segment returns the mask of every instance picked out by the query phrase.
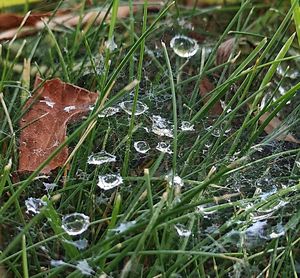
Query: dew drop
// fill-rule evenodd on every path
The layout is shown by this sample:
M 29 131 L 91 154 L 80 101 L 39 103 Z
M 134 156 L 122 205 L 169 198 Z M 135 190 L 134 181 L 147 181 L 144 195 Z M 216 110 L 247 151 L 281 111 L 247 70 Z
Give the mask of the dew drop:
M 157 150 L 161 152 L 171 154 L 173 153 L 170 148 L 171 147 L 170 144 L 168 144 L 164 142 L 159 142 L 156 147 Z
M 180 224 L 178 224 L 174 225 L 174 226 L 177 232 L 180 237 L 189 237 L 191 235 L 191 231 L 185 228 L 184 225 Z
M 133 105 L 133 101 L 124 101 L 119 104 L 120 108 L 126 112 L 127 114 L 131 115 L 132 113 Z M 140 115 L 144 113 L 148 110 L 148 106 L 145 104 L 139 101 L 137 101 L 135 115 Z
M 100 113 L 99 113 L 98 117 L 100 118 L 109 117 L 115 115 L 117 113 L 119 113 L 120 109 L 117 107 L 109 107 L 105 109 Z
M 134 142 L 134 147 L 136 151 L 143 154 L 147 153 L 150 149 L 150 148 L 149 144 L 145 141 L 136 141 L 138 142 Z
M 184 58 L 189 58 L 195 55 L 197 52 L 199 48 L 199 47 L 196 40 L 195 40 L 183 35 L 176 35 L 176 36 L 172 38 L 170 42 L 170 46 L 177 55 Z
M 26 200 L 25 201 L 26 209 L 27 207 L 26 213 L 30 213 L 36 214 L 40 213 L 41 209 L 45 206 L 47 205 L 47 203 L 40 199 L 31 197 Z
M 196 130 L 194 128 L 194 124 L 191 123 L 187 121 L 182 121 L 180 128 L 182 131 L 192 131 Z
M 108 190 L 118 186 L 122 184 L 123 182 L 123 181 L 122 177 L 118 174 L 106 174 L 108 175 L 103 175 L 98 177 L 98 184 L 97 184 L 100 188 L 104 190 Z
M 62 228 L 70 235 L 77 235 L 81 234 L 89 228 L 90 222 L 89 217 L 81 213 L 75 213 L 64 216 L 62 219 Z
M 88 164 L 97 165 L 102 165 L 100 164 L 115 162 L 117 157 L 105 151 L 101 151 L 101 152 L 94 154 L 88 157 L 88 161 L 87 162 Z
M 152 132 L 160 136 L 164 136 L 168 137 L 173 138 L 173 127 L 170 123 L 170 122 L 166 120 L 166 119 L 159 116 L 153 115 L 152 120 Z

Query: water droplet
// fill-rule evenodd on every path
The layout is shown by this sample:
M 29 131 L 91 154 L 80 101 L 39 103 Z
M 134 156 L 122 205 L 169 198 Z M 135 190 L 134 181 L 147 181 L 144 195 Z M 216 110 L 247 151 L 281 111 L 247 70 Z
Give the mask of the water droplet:
M 196 130 L 194 128 L 194 124 L 191 123 L 187 121 L 182 121 L 180 128 L 182 131 L 192 131 Z
M 28 213 L 33 212 L 31 213 L 36 214 L 40 213 L 41 209 L 45 206 L 48 204 L 47 203 L 40 199 L 36 198 L 33 198 L 31 197 L 26 200 L 25 201 L 26 209 L 27 207 L 26 213 Z
M 112 52 L 119 47 L 117 45 L 115 42 L 113 36 L 112 38 L 106 41 L 105 42 L 105 47 L 111 52 Z
M 82 250 L 86 249 L 88 245 L 88 240 L 84 239 L 78 239 L 80 240 L 72 241 L 68 240 L 64 240 L 64 242 L 65 242 L 72 245 L 76 247 L 77 249 Z
M 160 136 L 164 136 L 168 137 L 173 138 L 173 127 L 170 123 L 170 122 L 166 120 L 166 119 L 159 116 L 153 115 L 152 120 L 153 124 L 152 125 L 152 132 Z
M 170 148 L 171 147 L 170 144 L 168 144 L 164 142 L 159 142 L 156 147 L 157 150 L 161 152 L 171 154 L 173 153 Z
M 129 222 L 125 222 L 120 224 L 115 228 L 110 231 L 113 231 L 117 233 L 121 233 L 127 230 L 136 224 L 136 221 L 127 221 Z
M 295 161 L 296 166 L 299 168 L 300 168 L 300 161 Z
M 48 97 L 44 97 L 44 99 L 39 101 L 42 103 L 44 103 L 48 106 L 52 108 L 54 107 L 55 103 L 56 102 L 54 102 Z
M 98 117 L 100 118 L 109 117 L 116 114 L 117 113 L 119 113 L 120 109 L 116 107 L 109 107 L 105 109 L 100 113 L 99 113 Z
M 76 264 L 76 268 L 84 275 L 86 275 L 90 276 L 94 274 L 95 274 L 95 272 L 88 263 L 86 259 L 82 260 L 77 262 L 79 263 Z
M 199 48 L 199 47 L 196 40 L 190 38 L 183 35 L 176 35 L 176 36 L 172 38 L 170 42 L 170 46 L 177 55 L 184 58 L 189 58 L 195 55 L 197 52 Z
M 123 181 L 122 177 L 118 174 L 106 174 L 108 175 L 99 176 L 98 179 L 98 184 L 97 184 L 101 189 L 108 190 L 118 186 L 122 184 L 123 182 Z
M 90 224 L 89 217 L 81 213 L 75 213 L 64 216 L 62 219 L 62 228 L 70 235 L 78 235 L 82 233 L 87 230 Z
M 88 164 L 99 165 L 106 163 L 116 162 L 116 156 L 113 155 L 105 151 L 101 151 L 101 152 L 94 154 L 88 157 L 88 161 L 87 162 Z
M 133 101 L 124 101 L 119 104 L 120 108 L 126 112 L 127 114 L 131 115 L 132 113 L 133 105 Z M 144 113 L 148 110 L 148 106 L 143 103 L 139 101 L 137 101 L 136 109 L 135 114 L 136 116 Z
M 184 225 L 180 224 L 178 224 L 174 225 L 174 226 L 177 232 L 180 237 L 189 237 L 191 235 L 191 231 L 185 228 Z
M 145 141 L 136 141 L 138 142 L 134 142 L 134 147 L 136 151 L 143 154 L 147 153 L 150 149 L 150 148 L 149 144 Z

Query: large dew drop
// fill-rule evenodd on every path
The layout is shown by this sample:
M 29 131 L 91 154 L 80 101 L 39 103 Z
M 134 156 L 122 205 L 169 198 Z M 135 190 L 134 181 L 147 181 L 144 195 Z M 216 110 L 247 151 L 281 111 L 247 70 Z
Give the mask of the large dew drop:
M 173 127 L 170 122 L 160 116 L 153 115 L 152 120 L 152 132 L 160 136 L 164 136 L 168 137 L 173 138 Z
M 126 112 L 126 113 L 130 115 L 132 114 L 133 106 L 133 101 L 124 101 L 119 104 L 120 108 Z M 148 110 L 148 106 L 145 104 L 139 101 L 137 101 L 137 103 L 135 113 L 136 116 L 144 113 Z
M 94 154 L 88 157 L 88 161 L 87 162 L 88 164 L 99 165 L 106 163 L 115 162 L 116 160 L 116 156 L 113 155 L 108 153 L 105 151 L 101 151 L 101 152 Z
M 134 147 L 136 151 L 143 154 L 147 153 L 150 149 L 150 148 L 149 144 L 145 141 L 136 141 L 138 142 L 134 142 Z
M 27 207 L 26 213 L 30 213 L 36 214 L 40 213 L 41 209 L 48 204 L 40 199 L 31 197 L 26 200 L 25 201 L 26 209 Z
M 199 47 L 196 40 L 190 38 L 183 35 L 175 35 L 170 42 L 170 46 L 177 55 L 184 58 L 189 58 L 195 55 L 197 52 L 199 48 Z
M 98 184 L 97 184 L 101 189 L 108 190 L 118 186 L 123 183 L 123 181 L 122 177 L 118 174 L 106 174 L 108 175 L 99 176 Z
M 168 144 L 164 142 L 159 142 L 156 147 L 157 150 L 161 152 L 171 154 L 173 153 L 170 148 L 171 147 L 170 144 Z
M 75 213 L 64 216 L 62 219 L 62 228 L 70 235 L 77 235 L 81 234 L 89 228 L 90 222 L 89 217 L 81 213 Z

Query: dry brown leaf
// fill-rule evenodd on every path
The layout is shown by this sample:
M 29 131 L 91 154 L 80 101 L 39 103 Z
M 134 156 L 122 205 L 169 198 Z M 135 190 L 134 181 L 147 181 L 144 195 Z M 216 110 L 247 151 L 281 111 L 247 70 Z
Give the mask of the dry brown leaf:
M 0 32 L 0 41 L 12 39 L 16 34 L 18 38 L 26 36 L 32 35 L 45 28 L 44 19 L 47 23 L 50 16 L 49 12 L 44 14 L 36 14 L 30 15 L 20 31 L 18 27 L 21 23 L 24 17 L 13 14 L 2 14 L 3 18 L 2 22 L 0 16 L 0 29 L 5 30 L 2 32 Z M 84 25 L 94 20 L 95 20 L 95 24 L 101 23 L 105 16 L 106 11 L 92 11 L 85 13 L 83 17 L 74 13 L 63 11 L 65 12 L 60 12 L 54 17 L 51 20 L 48 24 L 51 29 L 61 26 L 70 27 L 74 27 L 80 22 Z M 129 6 L 120 6 L 118 9 L 117 17 L 121 19 L 129 16 L 130 12 Z M 157 6 L 153 6 L 149 7 L 149 11 L 157 10 Z M 133 8 L 135 13 L 138 9 L 137 4 L 134 8 Z
M 282 122 L 278 117 L 274 117 L 268 124 L 264 129 L 264 130 L 267 134 L 271 134 L 273 131 L 281 126 L 282 126 Z M 282 141 L 286 141 L 300 144 L 300 141 L 293 136 L 292 134 L 288 133 L 289 134 L 284 133 L 282 134 L 275 139 Z M 260 117 L 259 122 L 262 123 L 270 116 L 270 112 L 266 112 Z
M 216 55 L 216 59 L 215 63 L 216 65 L 220 65 L 228 61 L 229 58 L 233 51 L 234 43 L 235 43 L 235 39 L 233 38 L 231 38 L 222 43 L 218 48 Z
M 0 30 L 6 31 L 10 29 L 18 28 L 21 24 L 25 17 L 25 16 L 13 13 L 4 13 L 0 14 Z M 49 18 L 53 15 L 52 14 L 51 12 L 46 12 L 42 13 L 38 12 L 34 12 L 27 15 L 26 14 L 27 18 L 23 26 L 34 26 L 39 22 L 40 22 L 42 18 Z M 57 11 L 56 16 L 62 16 L 68 14 L 70 14 L 70 10 L 66 9 L 62 9 L 62 10 Z
M 42 162 L 46 160 L 53 151 L 65 140 L 67 125 L 71 122 L 77 121 L 89 112 L 89 106 L 95 103 L 98 96 L 98 93 L 92 93 L 85 89 L 63 82 L 59 79 L 54 79 L 46 81 L 42 84 L 42 79 L 37 77 L 35 83 L 36 93 L 26 103 L 25 108 L 31 107 L 20 121 L 21 133 L 20 137 L 19 162 L 19 171 L 34 171 Z M 52 159 L 50 163 L 42 169 L 41 173 L 48 173 L 52 170 L 63 165 L 68 156 L 68 148 L 64 147 L 58 155 Z
M 210 94 L 213 91 L 215 87 L 214 86 L 209 80 L 207 77 L 205 77 L 201 80 L 200 85 L 200 94 L 202 98 L 204 103 L 206 103 L 209 101 L 210 97 L 209 93 Z M 209 112 L 211 116 L 215 116 L 220 115 L 223 111 L 223 110 L 219 101 L 217 101 L 213 106 Z

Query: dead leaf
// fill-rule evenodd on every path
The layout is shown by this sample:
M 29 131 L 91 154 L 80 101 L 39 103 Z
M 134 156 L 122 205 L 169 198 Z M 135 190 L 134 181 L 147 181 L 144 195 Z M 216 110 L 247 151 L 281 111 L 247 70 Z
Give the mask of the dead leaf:
M 214 86 L 207 77 L 205 77 L 201 80 L 200 85 L 200 94 L 202 98 L 204 103 L 207 103 L 211 97 L 210 94 L 214 89 L 215 88 Z M 209 112 L 211 116 L 215 116 L 220 115 L 223 111 L 220 101 L 217 101 L 213 106 Z
M 63 82 L 58 78 L 46 81 L 42 84 L 42 79 L 37 77 L 35 83 L 35 89 L 40 85 L 33 97 L 29 99 L 25 105 L 25 108 L 31 107 L 20 121 L 21 133 L 20 137 L 19 160 L 19 171 L 34 171 L 42 162 L 46 160 L 53 151 L 65 140 L 67 125 L 71 122 L 77 121 L 89 112 L 89 106 L 95 103 L 98 96 L 98 93 L 92 93 L 85 89 Z M 48 173 L 52 170 L 63 165 L 68 156 L 68 148 L 64 147 L 58 155 L 46 166 L 42 169 L 41 173 Z
M 5 30 L 13 28 L 16 28 L 20 26 L 24 18 L 25 17 L 17 14 L 9 13 L 2 13 L 4 14 L 0 14 L 0 30 Z M 50 15 L 50 13 L 35 13 L 30 15 L 29 15 L 24 25 L 25 26 L 34 26 L 37 22 L 41 20 L 41 18 L 49 17 Z
M 102 10 L 101 12 L 95 11 L 91 11 L 84 14 L 83 17 L 72 12 L 60 11 L 48 22 L 51 15 L 50 13 L 30 14 L 23 27 L 19 30 L 19 26 L 24 18 L 25 17 L 13 14 L 2 14 L 2 21 L 0 15 L 0 29 L 5 30 L 2 32 L 0 32 L 0 41 L 12 39 L 16 34 L 18 38 L 26 36 L 32 35 L 43 29 L 45 25 L 43 21 L 46 21 L 51 29 L 54 29 L 60 26 L 70 27 L 74 27 L 80 22 L 85 25 L 92 21 L 96 24 L 101 23 L 105 17 L 106 11 Z M 130 10 L 129 6 L 119 6 L 117 16 L 120 19 L 128 17 L 130 14 Z M 149 11 L 156 11 L 158 10 L 157 6 L 148 6 Z M 137 2 L 133 9 L 134 12 L 137 12 L 138 8 L 138 4 Z
M 273 131 L 283 125 L 281 120 L 277 117 L 274 117 L 268 124 L 264 129 L 264 130 L 267 134 L 271 134 Z M 288 133 L 289 134 L 285 133 L 282 134 L 275 139 L 282 141 L 286 141 L 300 144 L 300 141 L 293 136 L 292 134 Z M 266 112 L 260 117 L 259 122 L 262 123 L 270 116 L 270 112 Z
M 228 60 L 230 56 L 233 52 L 234 42 L 235 44 L 235 38 L 230 38 L 232 39 L 229 39 L 224 42 L 218 47 L 216 55 L 216 59 L 215 63 L 216 65 L 220 65 L 228 61 Z

